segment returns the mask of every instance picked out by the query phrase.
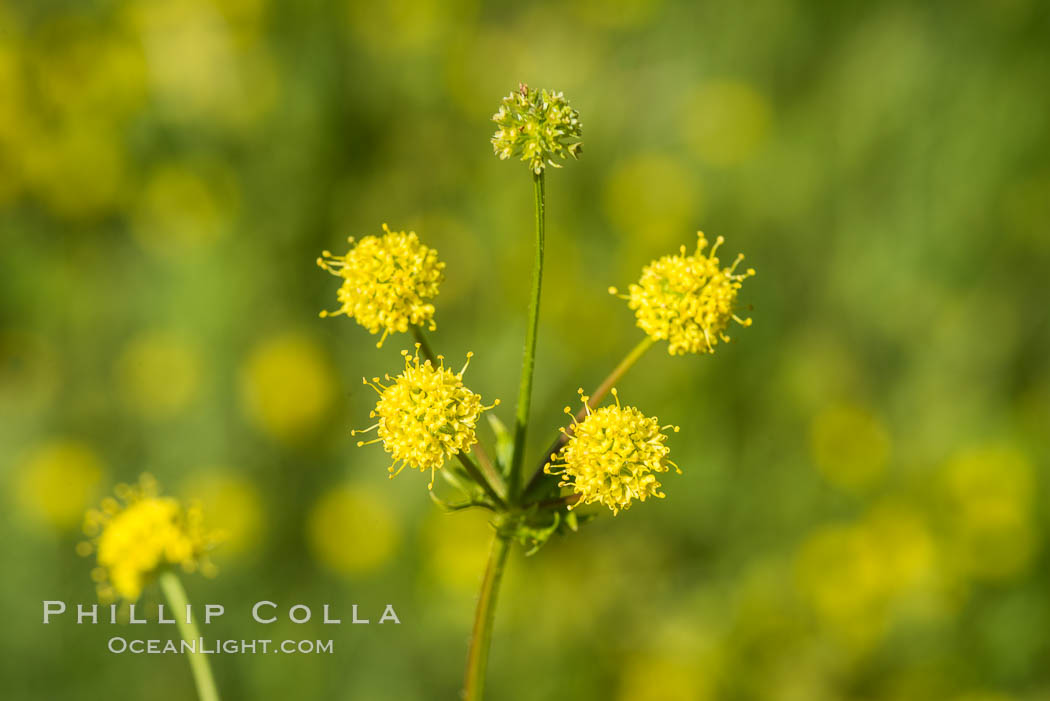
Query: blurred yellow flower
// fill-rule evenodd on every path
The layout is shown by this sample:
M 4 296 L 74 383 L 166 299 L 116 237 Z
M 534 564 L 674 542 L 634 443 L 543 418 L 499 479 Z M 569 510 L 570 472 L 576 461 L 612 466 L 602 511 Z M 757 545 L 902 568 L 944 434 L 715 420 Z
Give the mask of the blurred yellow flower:
M 0 205 L 14 200 L 19 194 L 24 184 L 22 175 L 14 165 L 21 159 L 21 153 L 25 143 L 25 124 L 27 120 L 25 113 L 22 50 L 20 43 L 5 36 L 0 36 Z M 5 17 L 0 14 L 0 27 L 4 26 Z
M 991 446 L 962 452 L 951 459 L 943 468 L 939 487 L 950 536 L 949 541 L 957 565 L 964 573 L 978 578 L 999 579 L 1017 575 L 1029 564 L 1036 545 L 1034 517 L 1035 485 L 1034 469 L 1027 457 L 1012 447 Z
M 888 622 L 888 575 L 881 570 L 883 564 L 877 540 L 863 528 L 849 525 L 823 527 L 809 536 L 799 552 L 796 565 L 799 587 L 823 623 L 857 647 L 865 648 L 883 636 Z
M 126 192 L 126 161 L 119 129 L 106 122 L 84 118 L 70 120 L 44 130 L 32 124 L 26 128 L 34 147 L 23 152 L 23 164 L 27 179 L 37 197 L 56 214 L 74 219 L 99 217 L 122 203 Z
M 36 522 L 61 530 L 75 529 L 81 522 L 84 511 L 96 497 L 104 471 L 102 461 L 88 445 L 68 439 L 53 439 L 33 448 L 21 462 L 16 472 L 15 494 L 22 510 Z
M 801 591 L 825 625 L 858 649 L 864 649 L 882 638 L 895 612 L 921 606 L 915 613 L 926 614 L 927 598 L 941 594 L 939 551 L 928 526 L 914 508 L 894 501 L 876 504 L 859 522 L 822 527 L 809 536 L 799 551 L 796 562 L 797 581 Z
M 270 435 L 281 440 L 292 441 L 302 438 L 315 430 L 334 400 L 333 373 L 328 359 L 320 347 L 310 338 L 293 333 L 286 333 L 268 339 L 257 346 L 248 357 L 241 371 L 241 397 L 243 410 L 257 426 Z
M 140 44 L 117 27 L 77 19 L 65 14 L 61 19 L 46 24 L 35 31 L 32 50 L 26 54 L 34 82 L 34 95 L 41 103 L 40 112 L 59 113 L 69 119 L 96 119 L 115 122 L 129 116 L 142 107 L 148 94 L 145 63 Z
M 860 489 L 871 485 L 883 474 L 890 452 L 891 442 L 889 434 L 879 420 L 867 410 L 855 405 L 843 404 L 828 407 L 815 416 L 810 426 L 810 441 L 813 458 L 822 475 L 837 486 L 849 489 Z
M 371 572 L 384 565 L 394 553 L 400 540 L 400 531 L 398 519 L 382 494 L 366 486 L 343 485 L 332 489 L 321 496 L 310 509 L 306 524 L 306 537 L 314 555 L 320 563 L 334 572 L 347 577 Z
M 923 517 L 912 507 L 893 501 L 883 501 L 874 505 L 864 517 L 861 526 L 879 546 L 880 569 L 894 592 L 903 592 L 939 583 L 933 581 L 939 569 L 939 547 Z
M 620 295 L 615 287 L 610 287 L 609 292 L 628 301 L 628 305 L 635 313 L 638 327 L 653 339 L 668 341 L 668 352 L 672 355 L 683 353 L 713 353 L 719 341 L 729 342 L 725 332 L 731 320 L 745 327 L 751 325 L 751 318 L 739 318 L 734 312 L 742 280 L 755 274 L 753 268 L 736 275 L 735 270 L 744 257 L 740 253 L 729 268 L 721 268 L 716 252 L 725 239 L 719 236 L 707 256 L 703 252 L 708 243 L 703 234 L 699 232 L 696 252 L 688 256 L 684 245 L 679 254 L 664 256 L 645 267 L 638 283 L 629 285 L 627 295 Z
M 154 169 L 149 175 L 135 205 L 132 215 L 132 230 L 138 241 L 150 252 L 166 256 L 178 256 L 213 243 L 230 231 L 239 202 L 239 194 L 235 178 L 224 165 L 214 163 L 164 163 Z
M 603 202 L 605 214 L 613 224 L 627 235 L 625 243 L 633 248 L 638 248 L 642 245 L 666 244 L 676 240 L 680 233 L 697 215 L 702 203 L 701 188 L 694 175 L 680 160 L 668 155 L 652 153 L 636 156 L 616 166 L 606 180 L 603 191 Z
M 358 441 L 358 446 L 382 442 L 385 450 L 395 459 L 389 470 L 391 479 L 406 466 L 432 473 L 429 487 L 433 487 L 434 473 L 448 457 L 467 452 L 477 441 L 476 430 L 481 413 L 499 404 L 499 399 L 489 406 L 482 405 L 480 396 L 463 385 L 462 378 L 473 353 L 467 353 L 467 362 L 457 374 L 443 366 L 443 356 L 436 356 L 440 364 L 434 368 L 429 359 L 420 364 L 418 343 L 414 355 L 402 350 L 406 369 L 395 378 L 384 377 L 393 384 L 383 386 L 377 376 L 369 384 L 381 396 L 376 407 L 370 414 L 370 418 L 379 418 L 377 423 L 362 431 L 354 430 L 352 435 L 377 429 L 378 438 L 370 441 Z
M 54 214 L 71 219 L 88 219 L 105 215 L 124 204 L 127 183 L 123 136 L 128 118 L 144 103 L 145 85 L 141 54 L 133 40 L 115 28 L 66 12 L 53 18 L 43 14 L 22 37 L 5 27 L 0 44 L 0 200 L 9 199 L 22 191 L 31 194 Z
M 700 661 L 668 652 L 659 655 L 653 654 L 632 655 L 627 658 L 621 669 L 619 692 L 616 698 L 625 701 L 703 701 L 717 698 L 715 684 L 711 674 Z
M 446 590 L 473 595 L 478 585 L 479 573 L 486 560 L 492 536 L 492 529 L 489 525 L 489 516 L 481 510 L 471 509 L 448 514 L 432 511 L 421 527 L 420 539 L 423 557 L 428 575 Z
M 645 501 L 649 497 L 665 498 L 656 474 L 669 471 L 669 465 L 680 473 L 677 465 L 668 459 L 669 449 L 664 443 L 667 437 L 662 431 L 671 427 L 677 433 L 678 426 L 661 426 L 655 417 L 647 417 L 634 407 L 620 405 L 617 391 L 612 389 L 615 404 L 591 410 L 581 388 L 580 393 L 587 417 L 580 423 L 574 416 L 572 429 L 561 429 L 568 437 L 567 442 L 544 469 L 549 474 L 562 476 L 558 486 L 570 486 L 580 497 L 579 504 L 601 503 L 617 514 L 619 510 L 629 508 L 633 500 Z M 572 416 L 571 408 L 566 407 L 565 412 Z
M 129 408 L 138 414 L 150 419 L 162 419 L 171 417 L 186 407 L 196 396 L 200 380 L 200 357 L 196 350 L 177 333 L 165 330 L 156 330 L 143 333 L 133 339 L 123 350 L 116 363 L 115 370 L 117 385 L 122 398 Z
M 336 256 L 325 250 L 317 260 L 319 266 L 344 280 L 336 296 L 341 305 L 335 312 L 321 311 L 321 317 L 346 314 L 373 334 L 383 331 L 377 347 L 381 347 L 389 333 L 408 331 L 410 325 L 427 325 L 432 330 L 436 328 L 433 318 L 435 307 L 428 301 L 437 295 L 445 264 L 438 260 L 436 251 L 422 244 L 414 232 L 392 232 L 384 222 L 382 236 L 365 236 L 343 256 Z
M 152 0 L 130 4 L 125 8 L 127 24 L 137 31 L 146 56 L 151 86 L 158 105 L 163 111 L 181 121 L 204 120 L 239 127 L 252 124 L 272 107 L 279 92 L 279 80 L 274 63 L 267 53 L 263 42 L 257 41 L 261 11 L 227 2 L 218 7 L 210 0 Z
M 235 472 L 224 468 L 210 468 L 191 475 L 183 484 L 181 492 L 197 501 L 208 515 L 210 525 L 223 533 L 223 557 L 242 555 L 257 547 L 264 530 L 264 506 L 262 497 L 257 487 L 251 482 Z
M 478 0 L 390 0 L 380 3 L 360 2 L 356 0 L 349 0 L 348 5 L 349 26 L 361 43 L 375 51 L 387 55 L 392 51 L 419 51 L 428 49 L 459 33 L 465 27 L 470 25 L 477 11 Z
M 91 540 L 78 545 L 78 552 L 85 556 L 95 551 L 98 565 L 92 572 L 100 599 L 106 602 L 120 598 L 135 601 L 152 577 L 162 569 L 177 566 L 186 572 L 200 571 L 206 576 L 214 576 L 215 569 L 207 554 L 220 540 L 219 534 L 204 529 L 202 509 L 196 504 L 185 505 L 173 498 L 159 496 L 159 487 L 151 475 L 143 474 L 136 485 L 118 485 L 116 491 L 117 499 L 106 497 L 99 508 L 89 510 L 85 515 L 84 530 Z
M 681 129 L 687 143 L 699 158 L 714 166 L 729 166 L 743 162 L 753 157 L 766 139 L 771 119 L 771 110 L 767 100 L 752 87 L 739 81 L 726 80 L 710 82 L 699 87 L 686 99 L 681 121 Z

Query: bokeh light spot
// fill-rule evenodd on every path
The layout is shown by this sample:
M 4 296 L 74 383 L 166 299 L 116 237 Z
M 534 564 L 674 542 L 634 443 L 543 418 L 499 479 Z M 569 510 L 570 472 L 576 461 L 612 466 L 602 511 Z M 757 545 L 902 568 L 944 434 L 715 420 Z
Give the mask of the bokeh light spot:
M 890 451 L 891 444 L 889 434 L 879 420 L 865 409 L 854 405 L 844 404 L 832 406 L 820 412 L 812 421 L 810 433 L 812 456 L 820 473 L 834 485 L 847 489 L 860 489 L 871 485 L 883 474 Z
M 680 125 L 685 140 L 696 156 L 713 166 L 730 166 L 744 162 L 755 156 L 765 141 L 770 128 L 771 108 L 767 100 L 752 87 L 739 81 L 725 80 L 706 83 L 693 91 L 685 102 Z
M 104 468 L 102 461 L 91 447 L 79 441 L 57 438 L 34 447 L 20 463 L 16 471 L 15 493 L 21 510 L 32 522 L 62 531 L 73 531 L 80 526 L 85 511 L 94 501 L 100 489 Z
M 397 518 L 381 492 L 365 486 L 345 485 L 332 489 L 320 497 L 310 510 L 306 524 L 308 542 L 314 555 L 321 564 L 340 575 L 347 576 L 369 573 L 383 566 L 395 552 L 400 539 L 400 531 Z
M 289 333 L 268 339 L 255 348 L 248 357 L 242 369 L 241 380 L 241 396 L 243 410 L 256 426 L 268 434 L 280 440 L 293 441 L 312 433 L 330 408 L 334 399 L 333 372 L 329 360 L 317 343 L 305 336 Z
M 122 351 L 115 365 L 115 374 L 120 395 L 127 407 L 137 414 L 149 419 L 171 418 L 185 408 L 197 396 L 201 374 L 201 359 L 196 349 L 175 331 L 156 330 L 143 333 L 131 340 Z

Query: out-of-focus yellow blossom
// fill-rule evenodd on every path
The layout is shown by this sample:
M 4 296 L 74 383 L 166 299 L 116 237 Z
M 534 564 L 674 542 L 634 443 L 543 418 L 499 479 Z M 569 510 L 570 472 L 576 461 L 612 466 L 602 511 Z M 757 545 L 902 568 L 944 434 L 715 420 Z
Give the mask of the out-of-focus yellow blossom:
M 137 336 L 123 350 L 117 361 L 115 369 L 117 383 L 121 396 L 130 409 L 142 416 L 152 419 L 162 419 L 171 417 L 186 407 L 196 395 L 200 379 L 200 358 L 196 350 L 177 334 L 169 331 L 153 331 Z
M 879 546 L 880 569 L 894 592 L 902 593 L 939 584 L 934 579 L 939 572 L 939 547 L 923 517 L 913 507 L 894 501 L 884 501 L 873 506 L 859 525 Z
M 132 216 L 132 231 L 139 242 L 150 252 L 164 256 L 178 256 L 216 242 L 232 228 L 235 214 L 239 206 L 239 194 L 235 178 L 224 165 L 213 163 L 165 163 L 154 169 L 149 175 L 136 203 Z
M 422 51 L 441 43 L 451 35 L 461 39 L 460 32 L 471 24 L 477 11 L 478 0 L 392 0 L 380 3 L 360 2 L 356 0 L 348 0 L 349 26 L 361 43 L 378 53 L 389 56 L 391 51 Z
M 849 489 L 859 489 L 873 484 L 884 472 L 891 445 L 890 437 L 883 425 L 868 411 L 858 406 L 850 405 L 836 405 L 822 410 L 812 421 L 810 433 L 811 448 L 814 461 L 822 474 L 835 485 Z
M 682 115 L 681 129 L 687 143 L 698 156 L 708 163 L 718 166 L 728 166 L 743 162 L 754 156 L 765 140 L 771 119 L 771 110 L 766 99 L 751 87 L 738 81 L 715 81 L 703 85 L 693 92 L 686 101 Z
M 382 236 L 365 236 L 343 256 L 335 256 L 327 250 L 316 260 L 319 266 L 344 280 L 336 296 L 341 306 L 333 312 L 321 311 L 321 318 L 344 314 L 354 319 L 372 334 L 383 332 L 377 347 L 381 347 L 389 333 L 408 331 L 410 325 L 428 325 L 431 330 L 436 328 L 433 318 L 435 307 L 428 301 L 437 295 L 445 264 L 438 260 L 436 251 L 422 244 L 414 232 L 392 232 L 384 222 Z
M 557 168 L 562 166 L 554 159 L 578 158 L 583 149 L 580 140 L 582 129 L 578 112 L 568 104 L 562 93 L 530 89 L 524 84 L 503 99 L 499 109 L 492 119 L 499 127 L 491 140 L 496 155 L 502 160 L 517 156 L 537 175 L 542 173 L 548 165 Z
M 492 538 L 489 514 L 477 509 L 470 509 L 450 514 L 433 511 L 423 524 L 420 539 L 427 575 L 445 589 L 470 596 L 476 593 L 480 569 L 484 566 Z
M 1027 457 L 1011 447 L 987 447 L 959 453 L 943 468 L 939 489 L 949 532 L 948 544 L 956 565 L 963 573 L 978 578 L 999 579 L 1018 575 L 1030 562 L 1036 543 L 1035 525 L 1033 519 L 1035 488 L 1034 470 Z
M 859 522 L 825 527 L 814 532 L 800 549 L 796 563 L 796 571 L 799 587 L 822 621 L 834 632 L 858 649 L 865 649 L 883 637 L 896 609 L 910 609 L 917 602 L 923 615 L 926 599 L 937 593 L 938 551 L 929 529 L 917 512 L 901 504 L 885 503 L 877 506 Z
M 26 56 L 29 71 L 35 88 L 33 93 L 41 113 L 58 114 L 67 119 L 87 119 L 116 122 L 125 119 L 144 105 L 148 93 L 145 62 L 141 47 L 134 38 L 116 27 L 66 17 L 46 24 L 34 32 L 32 50 Z
M 703 701 L 717 698 L 714 680 L 696 659 L 683 659 L 681 655 L 663 654 L 657 655 L 649 654 L 640 656 L 634 655 L 627 659 L 622 669 L 619 691 L 617 697 L 623 701 Z
M 30 23 L 23 37 L 19 27 L 0 27 L 0 199 L 8 199 L 21 192 L 32 195 L 53 213 L 67 218 L 82 219 L 106 215 L 123 203 L 127 184 L 123 137 L 128 118 L 145 102 L 145 84 L 141 53 L 129 36 L 113 28 L 67 13 L 54 20 L 42 15 L 39 22 Z
M 369 417 L 378 419 L 377 423 L 363 431 L 354 430 L 353 434 L 378 429 L 376 439 L 358 442 L 358 446 L 382 442 L 385 450 L 395 459 L 389 470 L 391 479 L 407 466 L 424 471 L 430 470 L 432 489 L 435 470 L 441 467 L 447 458 L 467 451 L 477 442 L 476 429 L 481 413 L 497 405 L 499 400 L 488 406 L 481 404 L 481 397 L 464 386 L 461 380 L 473 353 L 467 353 L 467 362 L 457 374 L 444 366 L 442 356 L 436 356 L 439 362 L 436 368 L 428 359 L 420 363 L 419 347 L 417 343 L 415 355 L 402 351 L 406 369 L 395 378 L 385 375 L 391 385 L 382 385 L 379 377 L 363 381 L 379 393 L 380 399 Z
M 349 576 L 371 572 L 388 562 L 398 546 L 400 535 L 398 519 L 381 494 L 365 486 L 344 485 L 333 489 L 321 496 L 311 508 L 307 518 L 306 537 L 314 555 L 324 566 L 341 575 Z
M 16 167 L 20 152 L 25 139 L 24 128 L 26 117 L 23 104 L 24 82 L 21 58 L 22 54 L 20 42 L 0 35 L 0 205 L 5 204 L 19 195 L 23 185 L 22 179 Z M 5 29 L 5 17 L 0 15 L 0 33 Z
M 192 474 L 183 484 L 181 493 L 192 496 L 209 516 L 210 525 L 223 533 L 223 557 L 243 554 L 253 549 L 259 542 L 264 530 L 264 509 L 263 500 L 257 487 L 251 482 L 233 471 L 222 468 L 213 468 Z
M 655 417 L 647 417 L 634 407 L 621 406 L 616 389 L 611 390 L 616 404 L 591 410 L 581 388 L 579 392 L 586 411 L 584 421 L 577 421 L 574 415 L 572 428 L 562 430 L 568 437 L 567 442 L 544 469 L 549 474 L 561 476 L 560 486 L 570 486 L 580 498 L 578 504 L 602 503 L 617 514 L 619 510 L 629 508 L 633 500 L 645 501 L 649 497 L 665 498 L 656 474 L 669 471 L 669 465 L 681 473 L 676 464 L 667 459 L 670 450 L 664 443 L 667 437 L 663 430 L 670 428 L 677 432 L 678 426 L 661 426 Z M 572 416 L 571 408 L 566 407 L 565 412 Z
M 126 162 L 119 130 L 107 122 L 85 118 L 71 120 L 41 132 L 34 126 L 29 126 L 29 133 L 38 132 L 33 136 L 34 148 L 25 150 L 22 160 L 25 176 L 34 194 L 55 213 L 68 218 L 88 218 L 101 216 L 123 202 L 126 191 Z
M 68 439 L 54 439 L 32 449 L 21 463 L 16 473 L 15 493 L 21 509 L 35 521 L 60 530 L 75 529 L 81 521 L 84 511 L 97 495 L 99 485 L 104 472 L 102 461 L 88 445 Z
M 221 535 L 203 528 L 203 512 L 198 504 L 185 505 L 173 498 L 159 496 L 158 484 L 152 476 L 143 473 L 136 485 L 119 484 L 115 491 L 117 498 L 107 497 L 98 509 L 90 509 L 85 515 L 84 530 L 91 540 L 80 544 L 78 550 L 83 556 L 95 552 L 98 565 L 92 572 L 100 599 L 106 602 L 121 598 L 130 601 L 136 600 L 154 575 L 164 568 L 177 567 L 186 572 L 200 571 L 206 576 L 214 576 L 215 568 L 207 553 L 219 542 Z
M 274 105 L 280 88 L 276 65 L 258 38 L 261 12 L 239 3 L 241 8 L 225 2 L 221 8 L 208 0 L 156 0 L 128 5 L 126 23 L 138 32 L 145 51 L 151 85 L 158 105 L 163 112 L 181 121 L 205 120 L 237 127 L 252 125 Z
M 268 339 L 255 348 L 245 363 L 241 374 L 242 406 L 249 417 L 264 431 L 281 440 L 294 441 L 312 432 L 332 405 L 334 397 L 330 362 L 320 347 L 310 338 L 293 333 L 287 333 Z
M 628 235 L 625 242 L 635 248 L 645 244 L 653 246 L 678 240 L 679 233 L 696 216 L 700 198 L 699 185 L 693 175 L 680 160 L 668 155 L 650 153 L 637 156 L 616 166 L 606 181 L 604 189 L 604 209 L 611 222 Z
M 853 526 L 833 526 L 819 529 L 809 537 L 799 553 L 797 567 L 800 588 L 809 600 L 822 622 L 855 646 L 866 648 L 884 633 L 887 623 L 887 579 L 882 571 L 879 544 L 864 529 Z
M 751 326 L 751 318 L 741 318 L 734 313 L 742 280 L 755 274 L 753 268 L 736 275 L 735 270 L 744 257 L 740 253 L 731 266 L 722 269 L 715 253 L 724 240 L 720 235 L 707 255 L 703 253 L 708 243 L 703 233 L 699 233 L 696 252 L 688 256 L 684 245 L 678 254 L 664 256 L 644 268 L 638 283 L 629 285 L 627 295 L 620 295 L 615 287 L 610 287 L 609 292 L 627 300 L 630 308 L 635 311 L 638 327 L 655 340 L 668 340 L 668 352 L 672 355 L 683 353 L 713 353 L 718 342 L 731 340 L 725 332 L 731 320 L 743 326 Z

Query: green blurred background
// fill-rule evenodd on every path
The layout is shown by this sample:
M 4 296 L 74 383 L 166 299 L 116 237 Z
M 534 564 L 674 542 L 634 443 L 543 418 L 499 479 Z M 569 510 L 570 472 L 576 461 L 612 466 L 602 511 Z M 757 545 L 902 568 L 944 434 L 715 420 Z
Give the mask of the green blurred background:
M 192 601 L 226 603 L 228 614 L 205 631 L 212 638 L 334 638 L 336 655 L 214 657 L 225 699 L 430 699 L 456 696 L 488 535 L 483 515 L 438 513 L 418 472 L 389 481 L 381 448 L 355 449 L 349 428 L 365 426 L 374 395 L 359 378 L 398 370 L 404 335 L 377 351 L 374 338 L 345 318 L 318 320 L 339 284 L 313 263 L 322 248 L 345 252 L 345 237 L 379 233 L 381 223 L 416 231 L 448 262 L 432 342 L 451 359 L 476 351 L 467 382 L 511 420 L 521 350 L 531 243 L 531 185 L 524 165 L 496 161 L 488 141 L 498 100 L 521 82 L 563 90 L 583 117 L 585 156 L 548 176 L 549 244 L 532 431 L 534 454 L 548 441 L 579 386 L 593 387 L 640 337 L 629 310 L 605 288 L 629 283 L 648 260 L 694 242 L 696 229 L 726 237 L 725 259 L 742 250 L 759 273 L 741 292 L 756 322 L 711 357 L 674 357 L 653 350 L 619 387 L 624 400 L 683 428 L 669 443 L 685 474 L 664 480 L 668 498 L 600 519 L 528 559 L 513 555 L 497 622 L 489 686 L 494 699 L 1050 700 L 1050 604 L 1045 465 L 1050 448 L 1050 293 L 1050 9 L 1038 0 L 954 3 L 600 0 L 485 5 L 475 0 L 326 1 L 206 0 L 13 1 L 0 4 L 0 451 L 3 463 L 0 696 L 11 699 L 189 699 L 194 692 L 186 661 L 178 656 L 112 656 L 104 648 L 110 634 L 172 636 L 170 628 L 40 624 L 41 599 L 92 602 L 91 562 L 73 554 L 84 508 L 149 469 L 169 493 L 203 500 L 209 520 L 229 531 L 217 579 L 186 578 Z M 260 599 L 375 612 L 394 603 L 402 626 L 251 625 L 249 604 Z

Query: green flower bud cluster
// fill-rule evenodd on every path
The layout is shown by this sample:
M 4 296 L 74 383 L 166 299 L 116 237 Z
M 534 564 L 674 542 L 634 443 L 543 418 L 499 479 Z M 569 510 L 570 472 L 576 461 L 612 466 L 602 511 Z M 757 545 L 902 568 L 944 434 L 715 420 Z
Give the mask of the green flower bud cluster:
M 578 159 L 583 144 L 579 141 L 582 131 L 578 112 L 568 104 L 562 93 L 532 90 L 523 84 L 520 88 L 503 99 L 499 110 L 493 117 L 499 128 L 491 139 L 495 153 L 502 161 L 520 155 L 521 160 L 528 163 L 533 173 L 540 175 L 548 164 L 554 167 L 561 167 L 556 158 L 565 159 L 568 155 Z

